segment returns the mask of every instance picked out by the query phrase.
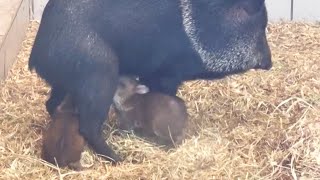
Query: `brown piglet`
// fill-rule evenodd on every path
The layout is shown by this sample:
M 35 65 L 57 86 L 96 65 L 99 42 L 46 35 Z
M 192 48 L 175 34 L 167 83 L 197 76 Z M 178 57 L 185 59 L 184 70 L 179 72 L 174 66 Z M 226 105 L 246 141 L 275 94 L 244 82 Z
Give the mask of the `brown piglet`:
M 123 130 L 133 130 L 149 136 L 156 136 L 159 141 L 168 145 L 177 144 L 181 144 L 185 136 L 184 129 L 186 125 L 188 117 L 186 107 L 183 100 L 175 96 L 171 96 L 156 92 L 149 92 L 149 88 L 141 84 L 137 80 L 132 77 L 124 76 L 120 76 L 119 83 L 114 98 L 114 108 L 118 118 L 119 128 Z
M 59 167 L 63 167 L 67 166 L 72 169 L 79 171 L 84 168 L 80 164 L 81 154 L 84 150 L 85 142 L 84 138 L 80 135 L 79 130 L 79 120 L 78 115 L 74 107 L 70 96 L 66 96 L 66 97 L 63 101 L 57 108 L 52 116 L 52 119 L 49 124 L 47 129 L 43 131 L 43 136 L 42 159 L 53 164 L 58 163 Z

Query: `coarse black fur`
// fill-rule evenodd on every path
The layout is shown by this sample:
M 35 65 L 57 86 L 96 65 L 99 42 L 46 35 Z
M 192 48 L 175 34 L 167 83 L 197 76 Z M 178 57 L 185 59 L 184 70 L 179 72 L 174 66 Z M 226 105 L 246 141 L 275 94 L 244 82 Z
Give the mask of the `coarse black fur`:
M 71 94 L 80 113 L 80 132 L 97 153 L 111 157 L 115 163 L 121 160 L 106 143 L 101 135 L 103 123 L 107 116 L 117 84 L 119 75 L 132 75 L 139 76 L 143 84 L 147 85 L 151 91 L 157 91 L 171 95 L 175 95 L 180 84 L 185 81 L 203 78 L 208 79 L 222 78 L 228 75 L 243 73 L 250 69 L 270 69 L 272 65 L 270 51 L 266 38 L 265 31 L 267 23 L 267 13 L 263 0 L 50 0 L 44 10 L 41 22 L 30 57 L 29 66 L 30 70 L 35 69 L 38 75 L 45 80 L 52 88 L 51 95 L 46 104 L 47 111 L 51 114 L 67 93 Z M 202 49 L 197 46 L 199 41 Z

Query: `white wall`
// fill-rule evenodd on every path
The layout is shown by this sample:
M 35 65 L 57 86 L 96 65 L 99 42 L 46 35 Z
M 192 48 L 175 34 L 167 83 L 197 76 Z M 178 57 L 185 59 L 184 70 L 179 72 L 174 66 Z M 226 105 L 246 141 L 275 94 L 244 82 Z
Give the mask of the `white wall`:
M 298 21 L 302 20 L 309 21 L 320 21 L 320 0 L 292 0 L 294 1 L 293 6 L 293 20 L 298 20 Z M 272 21 L 277 21 L 282 19 L 285 20 L 291 20 L 291 0 L 266 0 L 266 4 L 268 11 L 269 20 Z M 33 18 L 38 21 L 40 21 L 42 14 L 44 8 L 48 0 L 30 0 L 33 5 L 33 11 L 34 13 Z
M 44 8 L 48 1 L 49 0 L 29 0 L 31 1 L 31 5 L 33 10 L 33 19 L 39 21 L 41 20 L 42 13 Z
M 270 21 L 285 20 L 291 20 L 291 0 L 266 0 L 266 5 L 268 12 L 268 16 Z
M 303 20 L 320 21 L 320 0 L 294 0 L 294 10 L 293 8 L 294 16 L 294 20 L 302 21 Z

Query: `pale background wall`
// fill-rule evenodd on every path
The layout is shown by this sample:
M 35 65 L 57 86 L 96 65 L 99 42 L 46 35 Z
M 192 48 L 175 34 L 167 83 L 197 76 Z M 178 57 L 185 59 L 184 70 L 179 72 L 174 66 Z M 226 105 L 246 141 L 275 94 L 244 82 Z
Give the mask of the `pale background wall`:
M 35 20 L 40 21 L 41 19 L 42 13 L 44 8 L 48 1 L 49 0 L 30 0 L 31 2 L 31 6 L 33 9 L 32 8 L 33 12 L 33 17 Z
M 268 12 L 268 14 L 270 21 L 274 21 L 282 19 L 283 20 L 291 20 L 291 0 L 266 0 L 266 5 Z
M 294 0 L 294 18 L 297 20 L 305 20 L 320 21 L 320 0 Z
M 320 0 L 266 0 L 266 3 L 269 14 L 269 17 L 270 21 L 276 21 L 281 19 L 286 20 L 291 20 L 291 6 L 291 2 L 293 2 L 293 18 L 292 20 L 303 21 L 301 20 L 308 21 L 320 21 Z M 34 20 L 40 20 L 41 18 L 42 13 L 43 9 L 48 1 L 49 0 L 30 0 L 33 1 Z

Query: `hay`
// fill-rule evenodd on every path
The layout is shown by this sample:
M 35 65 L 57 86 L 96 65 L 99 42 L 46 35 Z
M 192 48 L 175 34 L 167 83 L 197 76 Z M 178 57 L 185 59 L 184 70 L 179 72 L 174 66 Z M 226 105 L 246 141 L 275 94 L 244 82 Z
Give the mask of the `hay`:
M 188 128 L 188 137 L 182 146 L 174 150 L 167 152 L 156 146 L 132 135 L 122 137 L 106 131 L 112 135 L 107 139 L 121 155 L 125 157 L 125 161 L 117 167 L 113 167 L 102 159 L 97 157 L 87 148 L 84 154 L 83 164 L 89 165 L 90 169 L 80 172 L 75 172 L 68 169 L 60 169 L 40 160 L 41 134 L 41 129 L 49 120 L 44 104 L 49 92 L 48 86 L 33 73 L 28 72 L 27 62 L 38 25 L 34 21 L 30 27 L 18 58 L 7 80 L 1 83 L 0 92 L 0 179 L 56 179 L 60 178 L 71 179 L 208 179 L 294 179 L 320 178 L 320 65 L 318 61 L 320 57 L 320 25 L 314 24 L 279 23 L 268 25 L 268 36 L 273 55 L 274 67 L 270 72 L 252 71 L 240 76 L 234 76 L 214 82 L 206 81 L 194 81 L 186 83 L 179 91 L 179 95 L 186 100 L 190 116 L 190 122 Z M 114 122 L 113 114 L 110 122 Z

